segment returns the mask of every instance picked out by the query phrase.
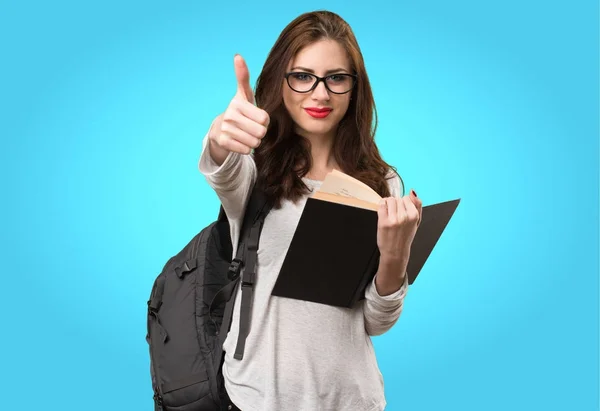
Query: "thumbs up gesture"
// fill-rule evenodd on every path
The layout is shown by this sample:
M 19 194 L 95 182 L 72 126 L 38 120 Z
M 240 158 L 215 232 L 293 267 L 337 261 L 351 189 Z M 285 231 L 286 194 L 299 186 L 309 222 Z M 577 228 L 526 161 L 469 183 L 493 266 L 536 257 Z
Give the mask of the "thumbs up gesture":
M 237 82 L 237 91 L 224 113 L 219 116 L 213 130 L 209 134 L 211 153 L 212 157 L 218 164 L 222 163 L 230 152 L 245 154 L 250 154 L 252 150 L 260 145 L 261 140 L 265 136 L 270 119 L 268 113 L 254 105 L 254 95 L 249 80 L 249 73 L 246 63 L 240 55 L 236 55 L 234 59 L 234 65 Z

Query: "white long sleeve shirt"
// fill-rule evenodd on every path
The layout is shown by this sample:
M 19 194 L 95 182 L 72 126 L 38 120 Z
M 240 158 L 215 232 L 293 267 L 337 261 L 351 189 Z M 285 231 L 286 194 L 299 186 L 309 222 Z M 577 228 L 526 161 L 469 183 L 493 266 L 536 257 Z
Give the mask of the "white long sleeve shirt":
M 379 296 L 373 281 L 367 287 L 364 299 L 351 308 L 343 308 L 303 301 L 272 296 L 271 292 L 306 202 L 306 197 L 297 202 L 284 201 L 281 208 L 272 210 L 265 219 L 259 246 L 250 327 L 242 361 L 233 358 L 238 335 L 241 292 L 237 292 L 231 329 L 224 343 L 225 357 L 223 368 L 226 389 L 232 401 L 243 411 L 381 411 L 386 407 L 383 379 L 379 369 L 370 336 L 382 334 L 391 328 L 400 316 L 408 286 L 407 280 L 397 292 L 387 296 Z M 229 220 L 233 245 L 236 251 L 246 203 L 257 174 L 253 156 L 230 153 L 222 165 L 218 166 L 211 158 L 206 135 L 199 163 L 199 169 L 220 198 Z M 400 180 L 397 176 L 389 182 L 392 196 L 400 196 L 403 191 Z M 310 188 L 317 188 L 321 182 L 303 179 Z

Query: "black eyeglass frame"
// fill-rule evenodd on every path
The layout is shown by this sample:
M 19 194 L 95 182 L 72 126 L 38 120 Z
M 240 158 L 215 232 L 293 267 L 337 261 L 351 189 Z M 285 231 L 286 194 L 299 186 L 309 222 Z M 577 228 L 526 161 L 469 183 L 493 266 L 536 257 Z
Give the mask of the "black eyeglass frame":
M 308 93 L 312 91 L 317 87 L 320 82 L 323 82 L 327 90 L 332 93 L 340 95 L 345 94 L 353 90 L 356 85 L 358 78 L 357 74 L 343 73 L 335 73 L 324 77 L 320 77 L 312 73 L 303 72 L 299 71 L 289 72 L 285 74 L 285 78 L 288 85 L 292 90 L 298 93 Z M 334 76 L 341 76 L 345 76 L 352 77 L 353 81 L 352 87 L 348 90 L 344 92 L 338 92 L 332 91 L 326 81 L 327 78 Z M 289 80 L 289 76 L 293 75 L 298 74 L 308 75 L 316 79 L 313 85 L 309 90 L 305 91 L 299 91 L 293 88 L 290 84 Z

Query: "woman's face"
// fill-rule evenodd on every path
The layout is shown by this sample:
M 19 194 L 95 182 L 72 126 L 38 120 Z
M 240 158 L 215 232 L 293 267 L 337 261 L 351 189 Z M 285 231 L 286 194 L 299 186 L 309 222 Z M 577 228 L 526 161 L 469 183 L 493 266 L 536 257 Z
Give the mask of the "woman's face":
M 338 124 L 344 116 L 348 108 L 352 91 L 342 94 L 336 94 L 328 90 L 322 81 L 311 91 L 304 93 L 295 91 L 288 85 L 288 81 L 284 79 L 283 90 L 283 99 L 285 106 L 296 126 L 297 133 L 307 138 L 334 138 Z M 346 90 L 352 87 L 352 78 L 345 76 L 335 76 L 335 74 L 351 74 L 351 64 L 346 52 L 338 42 L 331 40 L 320 40 L 301 49 L 288 65 L 287 72 L 297 72 L 304 73 L 290 76 L 289 81 L 296 90 L 303 91 L 310 88 L 315 79 L 307 74 L 311 74 L 321 77 L 330 76 L 327 81 L 330 88 L 337 92 Z M 310 109 L 322 109 L 320 111 Z

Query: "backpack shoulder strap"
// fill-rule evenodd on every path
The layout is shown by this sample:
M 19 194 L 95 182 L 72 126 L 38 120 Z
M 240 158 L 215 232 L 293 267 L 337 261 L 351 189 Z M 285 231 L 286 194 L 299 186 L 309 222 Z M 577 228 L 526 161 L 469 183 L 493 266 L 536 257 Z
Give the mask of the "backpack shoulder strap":
M 256 274 L 257 254 L 260 236 L 266 216 L 270 210 L 270 204 L 268 203 L 264 194 L 259 188 L 255 187 L 249 201 L 248 210 L 251 214 L 255 216 L 253 221 L 248 223 L 247 233 L 244 238 L 243 250 L 244 268 L 241 281 L 241 289 L 242 295 L 240 311 L 240 321 L 237 345 L 234 355 L 234 359 L 241 360 L 243 357 L 245 344 L 250 328 L 250 319 L 251 305 Z
M 219 294 L 212 304 L 217 304 L 224 300 L 227 301 L 219 335 L 219 347 L 222 347 L 231 323 L 233 308 L 240 279 L 242 293 L 240 317 L 240 330 L 235 355 L 235 359 L 242 359 L 245 346 L 245 341 L 249 332 L 251 303 L 255 278 L 258 244 L 264 221 L 272 206 L 268 201 L 263 191 L 258 185 L 254 185 L 247 204 L 241 229 L 236 256 L 232 261 L 229 270 L 229 279 L 233 280 Z M 218 218 L 225 214 L 222 206 Z

